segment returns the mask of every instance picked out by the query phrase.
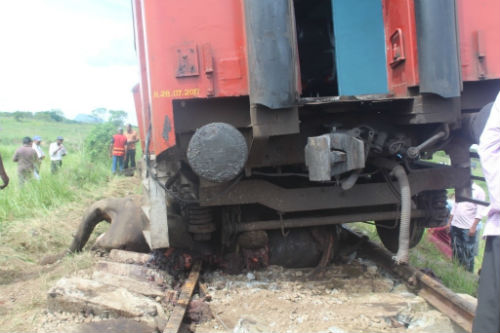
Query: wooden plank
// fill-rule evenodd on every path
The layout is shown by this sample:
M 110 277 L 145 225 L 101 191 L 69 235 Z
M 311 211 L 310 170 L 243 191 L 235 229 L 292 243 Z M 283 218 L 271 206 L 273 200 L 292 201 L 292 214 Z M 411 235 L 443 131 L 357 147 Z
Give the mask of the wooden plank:
M 178 299 L 174 308 L 162 333 L 177 333 L 179 330 L 183 320 L 185 313 L 190 301 L 195 288 L 198 282 L 199 277 L 201 269 L 201 261 L 196 261 L 193 265 L 192 269 L 187 279 L 183 285 Z
M 172 278 L 165 272 L 159 270 L 146 267 L 141 265 L 120 263 L 108 261 L 99 261 L 96 265 L 96 270 L 116 275 L 129 277 L 137 280 L 146 282 L 153 281 L 158 284 L 169 284 Z
M 86 312 L 90 311 L 96 315 L 102 315 L 107 314 L 113 317 L 135 317 L 154 322 L 155 317 L 166 319 L 166 316 L 162 307 L 156 302 L 145 296 L 131 292 L 119 286 L 105 284 L 98 281 L 74 277 L 69 278 L 62 278 L 56 284 L 48 293 L 47 304 L 49 311 L 62 311 L 75 313 Z
M 165 294 L 164 290 L 156 284 L 152 282 L 146 281 L 142 281 L 124 276 L 112 274 L 100 271 L 94 271 L 92 277 L 93 280 L 109 285 L 118 286 L 127 290 L 131 292 L 151 297 L 163 297 Z
M 138 264 L 145 264 L 150 260 L 151 256 L 150 254 L 128 251 L 116 249 L 112 249 L 110 252 L 109 256 L 110 260 L 122 263 L 126 263 L 131 264 L 133 263 Z

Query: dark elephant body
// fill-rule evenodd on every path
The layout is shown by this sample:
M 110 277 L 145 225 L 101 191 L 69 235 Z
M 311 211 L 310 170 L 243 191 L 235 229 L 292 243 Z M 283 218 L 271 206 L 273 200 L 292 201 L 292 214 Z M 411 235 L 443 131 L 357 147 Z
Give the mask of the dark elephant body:
M 144 237 L 143 232 L 147 227 L 147 220 L 140 207 L 140 197 L 127 197 L 125 198 L 110 198 L 97 201 L 88 208 L 79 226 L 69 250 L 71 252 L 78 252 L 83 249 L 96 225 L 103 221 L 111 223 L 109 230 L 99 237 L 93 247 L 107 250 L 114 249 L 120 249 L 139 252 L 150 252 L 149 247 Z

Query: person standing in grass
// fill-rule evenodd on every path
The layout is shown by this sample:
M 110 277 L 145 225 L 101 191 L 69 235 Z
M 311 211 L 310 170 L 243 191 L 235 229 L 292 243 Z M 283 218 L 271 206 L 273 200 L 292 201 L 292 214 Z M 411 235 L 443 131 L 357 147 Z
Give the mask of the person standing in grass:
M 32 148 L 36 151 L 38 159 L 36 163 L 35 164 L 35 171 L 34 175 L 36 179 L 40 179 L 40 170 L 42 161 L 45 157 L 45 155 L 41 147 L 41 143 L 42 139 L 40 136 L 35 136 L 33 137 L 33 141 Z
M 4 185 L 0 185 L 0 190 L 3 189 L 8 186 L 9 182 L 9 178 L 5 170 L 1 156 L 0 154 L 0 177 L 2 178 L 3 184 Z
M 483 236 L 486 240 L 483 261 L 480 275 L 478 291 L 478 303 L 472 330 L 474 332 L 500 332 L 500 94 L 499 92 L 493 105 L 488 119 L 481 135 L 478 152 L 479 152 L 482 169 L 485 177 L 489 193 L 490 205 L 488 208 L 488 218 L 483 230 Z
M 49 153 L 51 161 L 51 173 L 54 174 L 62 167 L 62 159 L 67 153 L 65 148 L 63 144 L 64 140 L 63 136 L 58 136 L 56 140 L 56 142 L 51 143 L 49 147 Z
M 123 128 L 118 128 L 117 132 L 112 138 L 110 146 L 110 155 L 112 158 L 112 174 L 116 174 L 117 164 L 121 174 L 124 169 L 124 158 L 126 151 L 127 138 L 123 133 Z
M 124 169 L 128 169 L 130 162 L 130 167 L 135 170 L 136 164 L 135 162 L 136 144 L 139 140 L 138 140 L 136 131 L 134 130 L 133 129 L 131 124 L 127 124 L 127 129 L 125 135 L 127 139 L 127 147 L 125 159 L 124 164 Z
M 32 147 L 32 139 L 29 137 L 24 137 L 23 140 L 23 146 L 22 146 L 16 150 L 12 160 L 18 164 L 18 173 L 19 183 L 22 188 L 23 184 L 34 176 L 35 164 L 38 158 L 36 151 Z
M 453 258 L 459 261 L 459 263 L 465 267 L 467 271 L 472 272 L 474 271 L 474 261 L 477 238 L 476 236 L 478 225 L 481 220 L 484 216 L 484 208 L 481 206 L 471 202 L 463 201 L 454 204 L 451 211 L 448 222 L 448 227 L 451 237 L 451 243 L 453 254 Z M 472 187 L 472 198 L 476 200 L 483 201 L 487 200 L 483 189 L 473 182 Z

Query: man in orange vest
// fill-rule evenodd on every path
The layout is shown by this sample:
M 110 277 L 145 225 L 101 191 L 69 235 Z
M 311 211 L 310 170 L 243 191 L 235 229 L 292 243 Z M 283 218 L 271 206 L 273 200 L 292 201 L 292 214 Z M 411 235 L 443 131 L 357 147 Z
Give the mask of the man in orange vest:
M 116 173 L 117 165 L 118 163 L 119 171 L 122 174 L 124 167 L 124 158 L 126 151 L 127 138 L 123 134 L 123 128 L 118 128 L 117 134 L 113 135 L 111 142 L 110 149 L 110 154 L 112 158 L 112 173 L 114 174 Z

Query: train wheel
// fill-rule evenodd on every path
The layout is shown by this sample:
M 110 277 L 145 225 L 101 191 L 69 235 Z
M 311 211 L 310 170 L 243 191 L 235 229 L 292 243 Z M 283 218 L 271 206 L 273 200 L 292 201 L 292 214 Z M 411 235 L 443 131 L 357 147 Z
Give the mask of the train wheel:
M 377 233 L 382 242 L 387 249 L 395 254 L 397 252 L 399 245 L 399 237 L 400 225 L 399 221 L 397 225 L 398 226 L 394 227 L 395 221 L 377 221 L 376 223 Z M 409 247 L 412 248 L 416 246 L 419 243 L 423 236 L 425 228 L 419 225 L 416 220 L 412 220 L 410 224 L 410 242 Z

